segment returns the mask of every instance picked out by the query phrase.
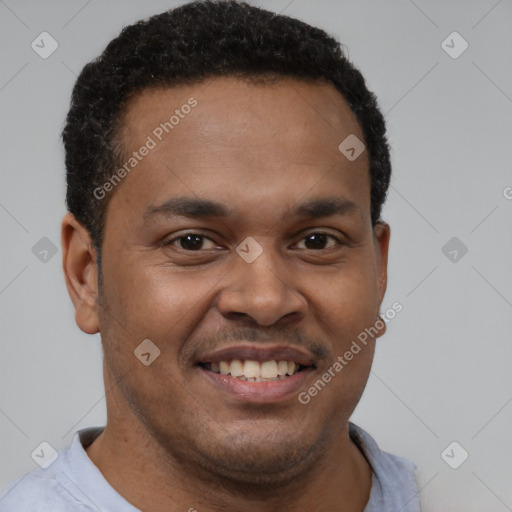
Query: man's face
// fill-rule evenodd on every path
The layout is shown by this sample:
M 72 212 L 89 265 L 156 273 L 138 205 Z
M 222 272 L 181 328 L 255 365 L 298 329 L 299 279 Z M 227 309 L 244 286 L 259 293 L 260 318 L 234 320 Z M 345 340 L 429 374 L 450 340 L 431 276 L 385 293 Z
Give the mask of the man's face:
M 367 152 L 350 162 L 337 147 L 351 133 L 364 140 L 363 134 L 344 99 L 332 86 L 285 79 L 274 85 L 251 85 L 233 78 L 218 78 L 194 85 L 143 91 L 130 102 L 121 132 L 127 159 L 151 138 L 156 144 L 115 189 L 108 210 L 102 254 L 103 291 L 97 313 L 105 355 L 106 376 L 115 388 L 108 407 L 124 414 L 125 428 L 139 421 L 169 453 L 186 463 L 246 481 L 289 475 L 307 467 L 323 453 L 344 428 L 364 389 L 373 359 L 373 339 L 306 404 L 298 400 L 299 393 L 305 392 L 345 353 L 361 331 L 374 324 L 385 289 L 388 228 L 384 224 L 372 229 L 370 217 L 370 183 Z M 235 374 L 244 360 L 250 360 L 243 371 L 275 372 L 273 361 L 287 361 L 300 364 L 301 372 L 264 382 L 250 382 L 217 372 L 228 367 Z M 215 202 L 227 215 L 211 215 L 209 208 L 155 209 L 166 203 L 179 207 L 178 198 Z M 192 97 L 196 105 L 158 140 L 154 130 Z M 147 367 L 133 353 L 146 338 L 157 346 L 161 354 Z M 327 200 L 342 206 L 335 213 L 312 207 L 300 209 L 306 202 Z

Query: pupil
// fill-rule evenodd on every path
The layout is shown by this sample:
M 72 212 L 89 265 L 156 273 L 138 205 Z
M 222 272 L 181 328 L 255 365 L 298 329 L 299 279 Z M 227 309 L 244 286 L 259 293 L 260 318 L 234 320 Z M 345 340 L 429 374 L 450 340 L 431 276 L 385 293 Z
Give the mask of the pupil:
M 306 245 L 310 250 L 311 248 L 316 249 L 323 248 L 322 246 L 325 244 L 326 240 L 326 235 L 321 233 L 317 233 L 315 234 L 307 235 L 306 240 L 313 240 L 313 245 L 312 247 L 308 247 L 308 241 L 306 241 Z
M 196 249 L 200 247 L 202 243 L 202 237 L 198 235 L 187 235 L 183 237 L 182 236 L 181 243 L 182 248 L 189 249 Z M 196 240 L 191 242 L 191 239 L 195 239 Z M 189 245 L 188 247 L 184 247 L 184 245 Z

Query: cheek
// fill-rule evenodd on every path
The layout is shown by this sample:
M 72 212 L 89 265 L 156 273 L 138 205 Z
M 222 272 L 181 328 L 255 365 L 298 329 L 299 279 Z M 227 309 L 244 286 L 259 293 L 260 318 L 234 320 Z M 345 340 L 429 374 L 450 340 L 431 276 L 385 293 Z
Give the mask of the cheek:
M 315 309 L 314 314 L 324 338 L 331 348 L 331 358 L 323 364 L 320 370 L 320 379 L 325 382 L 328 389 L 324 396 L 326 403 L 347 402 L 355 407 L 365 387 L 373 359 L 375 343 L 375 330 L 371 330 L 375 324 L 378 312 L 378 288 L 371 262 L 361 258 L 352 264 L 329 278 L 316 283 L 315 291 L 312 295 L 311 302 Z
M 198 315 L 205 314 L 208 306 L 207 302 L 214 284 L 222 278 L 222 274 L 217 271 L 181 271 L 170 266 L 159 265 L 135 266 L 119 265 L 113 272 L 112 280 L 105 284 L 105 295 L 113 313 L 133 335 L 129 336 L 146 337 L 165 340 L 167 334 L 181 330 L 190 321 L 197 322 Z
M 131 389 L 125 388 L 125 394 L 133 397 L 143 395 L 147 407 L 158 406 L 158 396 L 165 396 L 166 406 L 175 407 L 181 394 L 185 394 L 186 382 L 190 369 L 182 364 L 182 353 L 194 331 L 207 320 L 216 283 L 222 280 L 223 273 L 213 270 L 180 272 L 169 266 L 146 266 L 130 268 L 118 266 L 111 281 L 105 288 L 110 311 L 105 316 L 102 337 L 106 347 L 105 356 L 113 373 L 118 377 L 130 373 L 130 384 L 126 383 Z M 157 348 L 158 358 L 146 368 L 133 354 L 145 339 L 150 340 Z M 167 392 L 172 389 L 178 391 L 172 396 Z M 157 402 L 151 403 L 156 396 Z
M 364 265 L 364 261 L 359 261 L 342 269 L 335 273 L 312 279 L 310 285 L 311 292 L 309 300 L 316 309 L 316 314 L 320 323 L 326 326 L 334 337 L 336 344 L 341 349 L 346 342 L 348 337 L 355 336 L 361 331 L 375 322 L 378 311 L 378 286 L 373 268 Z
M 162 409 L 171 410 L 180 405 L 180 397 L 186 394 L 186 379 L 178 367 L 177 356 L 180 348 L 186 341 L 202 313 L 200 309 L 204 303 L 206 285 L 192 286 L 192 280 L 197 284 L 197 277 L 186 280 L 168 268 L 143 266 L 131 266 L 120 264 L 110 271 L 110 280 L 105 283 L 105 307 L 102 316 L 101 336 L 105 347 L 104 352 L 107 364 L 127 401 L 133 404 L 135 409 L 151 415 Z M 149 353 L 148 358 L 142 355 Z

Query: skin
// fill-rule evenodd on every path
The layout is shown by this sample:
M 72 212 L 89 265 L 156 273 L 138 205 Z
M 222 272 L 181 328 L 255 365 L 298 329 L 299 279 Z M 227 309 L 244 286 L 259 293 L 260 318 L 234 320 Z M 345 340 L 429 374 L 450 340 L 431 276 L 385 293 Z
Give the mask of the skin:
M 343 97 L 330 85 L 286 78 L 275 84 L 252 84 L 230 76 L 191 85 L 142 91 L 129 102 L 121 135 L 127 155 L 141 146 L 156 127 L 193 96 L 199 104 L 143 159 L 111 194 L 102 249 L 103 291 L 98 292 L 96 255 L 88 232 L 69 212 L 62 221 L 63 266 L 68 290 L 75 308 L 77 325 L 88 334 L 101 333 L 108 419 L 104 432 L 87 449 L 87 454 L 108 481 L 124 498 L 141 510 L 162 511 L 327 511 L 363 511 L 370 495 L 371 468 L 348 434 L 348 421 L 366 385 L 374 353 L 375 337 L 305 406 L 294 395 L 276 403 L 250 403 L 235 399 L 211 384 L 192 361 L 198 353 L 248 340 L 261 347 L 275 343 L 316 350 L 315 366 L 300 391 L 305 391 L 345 353 L 359 333 L 375 323 L 386 288 L 389 226 L 382 222 L 372 227 L 370 216 L 370 179 L 366 151 L 351 163 L 337 148 L 350 133 L 364 141 L 363 134 Z M 212 199 L 234 209 L 235 215 L 224 218 L 155 217 L 144 223 L 145 209 L 177 196 Z M 349 214 L 312 219 L 291 217 L 290 209 L 306 199 L 335 197 L 352 200 L 357 207 Z M 150 366 L 144 366 L 132 353 L 144 338 L 152 340 L 162 353 Z M 262 246 L 263 253 L 250 265 L 236 253 L 236 247 L 249 235 Z M 180 239 L 185 230 L 206 236 L 198 250 Z M 315 245 L 308 236 L 316 231 L 337 237 Z

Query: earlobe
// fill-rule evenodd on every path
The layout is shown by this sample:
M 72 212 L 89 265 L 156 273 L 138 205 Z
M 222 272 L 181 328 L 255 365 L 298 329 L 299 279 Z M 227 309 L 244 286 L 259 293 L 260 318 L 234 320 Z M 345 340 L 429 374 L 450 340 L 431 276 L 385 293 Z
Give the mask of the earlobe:
M 98 289 L 97 284 L 98 271 L 96 263 L 96 253 L 88 230 L 78 222 L 72 213 L 68 213 L 63 217 L 61 228 L 61 239 L 63 258 L 62 262 L 66 285 L 75 309 L 75 320 L 79 328 L 87 334 L 96 334 L 99 330 L 97 307 Z

